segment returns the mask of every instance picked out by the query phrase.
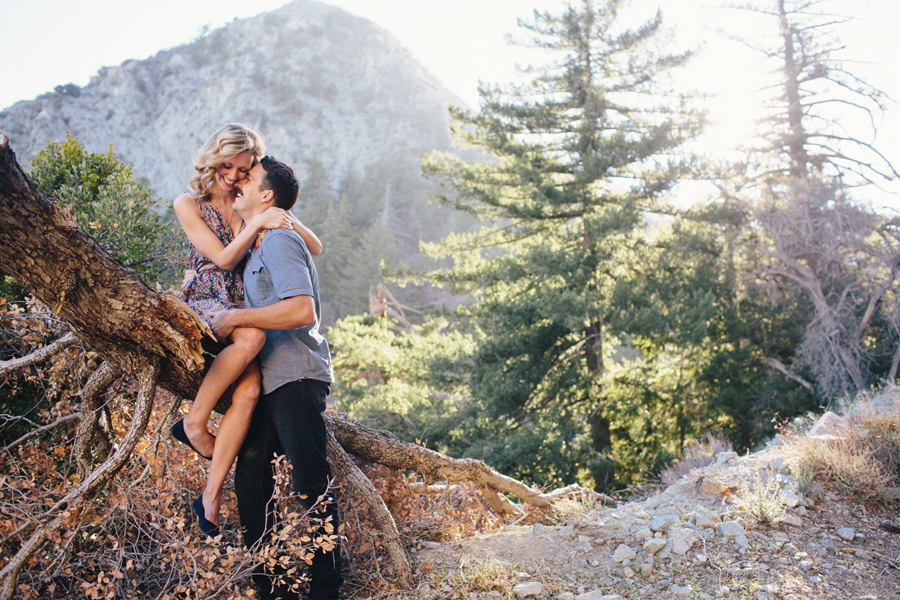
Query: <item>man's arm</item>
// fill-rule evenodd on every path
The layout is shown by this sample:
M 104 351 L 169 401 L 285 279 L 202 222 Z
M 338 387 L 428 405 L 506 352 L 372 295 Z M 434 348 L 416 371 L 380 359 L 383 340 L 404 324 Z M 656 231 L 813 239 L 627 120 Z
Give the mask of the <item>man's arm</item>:
M 238 327 L 251 327 L 260 329 L 279 330 L 295 329 L 315 324 L 315 308 L 312 296 L 301 295 L 288 298 L 264 307 L 235 309 L 214 313 L 210 322 L 210 326 L 220 341 L 226 338 Z

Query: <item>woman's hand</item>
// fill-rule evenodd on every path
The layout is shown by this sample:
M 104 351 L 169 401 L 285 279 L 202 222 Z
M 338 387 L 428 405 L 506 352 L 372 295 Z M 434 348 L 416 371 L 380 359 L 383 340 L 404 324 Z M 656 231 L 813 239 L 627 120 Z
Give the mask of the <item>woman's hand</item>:
M 271 207 L 258 216 L 260 225 L 264 229 L 278 229 L 282 228 L 289 229 L 293 227 L 289 212 L 277 207 Z

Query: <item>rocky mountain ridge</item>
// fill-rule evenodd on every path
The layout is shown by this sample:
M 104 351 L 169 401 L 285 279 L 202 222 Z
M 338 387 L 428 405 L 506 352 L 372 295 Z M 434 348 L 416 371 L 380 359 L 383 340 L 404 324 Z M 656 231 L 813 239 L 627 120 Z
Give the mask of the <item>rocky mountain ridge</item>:
M 274 11 L 233 22 L 189 44 L 162 51 L 148 59 L 104 68 L 85 86 L 61 85 L 53 92 L 0 110 L 0 131 L 6 134 L 23 165 L 43 147 L 47 139 L 62 140 L 67 130 L 92 152 L 106 152 L 112 143 L 119 159 L 134 163 L 135 174 L 146 181 L 158 196 L 169 199 L 184 191 L 192 171 L 191 160 L 202 141 L 220 125 L 230 121 L 243 122 L 264 132 L 268 151 L 296 167 L 302 180 L 311 159 L 319 160 L 334 182 L 350 167 L 363 170 L 386 157 L 417 171 L 421 156 L 432 149 L 449 148 L 447 103 L 461 104 L 418 64 L 388 31 L 343 10 L 309 0 L 297 0 Z

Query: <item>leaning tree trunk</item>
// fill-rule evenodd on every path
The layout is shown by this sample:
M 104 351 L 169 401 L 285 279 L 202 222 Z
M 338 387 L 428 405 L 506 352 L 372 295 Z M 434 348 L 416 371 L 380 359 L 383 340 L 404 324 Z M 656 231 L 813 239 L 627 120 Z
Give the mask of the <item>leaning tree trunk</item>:
M 0 270 L 14 278 L 65 321 L 82 343 L 106 359 L 105 372 L 141 373 L 134 365 L 152 365 L 159 386 L 181 397 L 192 398 L 202 381 L 204 364 L 200 345 L 202 321 L 176 297 L 149 289 L 134 272 L 115 260 L 88 235 L 67 211 L 35 188 L 20 168 L 5 136 L 0 132 L 0 249 Z M 497 473 L 479 461 L 454 459 L 345 420 L 327 418 L 337 444 L 369 463 L 380 463 L 393 469 L 415 470 L 431 480 L 475 481 L 493 508 L 502 513 L 515 513 L 516 507 L 502 494 L 511 494 L 534 506 L 548 506 L 553 498 Z M 118 450 L 84 480 L 89 489 L 83 484 L 69 495 L 72 501 L 86 497 L 89 492 L 106 482 L 122 464 L 123 448 L 129 453 L 128 446 L 120 443 Z M 27 547 L 32 553 L 38 549 L 45 533 L 60 523 L 59 518 L 40 528 Z M 0 574 L 5 591 L 13 589 L 18 572 L 14 565 Z M 143 435 L 147 421 L 136 416 L 126 437 L 130 440 Z M 406 561 L 398 542 L 388 530 L 388 541 L 394 562 Z M 397 563 L 395 572 L 407 574 L 403 583 L 410 585 L 408 565 Z M 388 512 L 382 503 L 375 514 Z M 28 558 L 17 555 L 18 565 Z M 90 422 L 79 430 L 92 430 Z M 390 529 L 390 519 L 380 519 Z M 345 473 L 351 483 L 354 473 Z

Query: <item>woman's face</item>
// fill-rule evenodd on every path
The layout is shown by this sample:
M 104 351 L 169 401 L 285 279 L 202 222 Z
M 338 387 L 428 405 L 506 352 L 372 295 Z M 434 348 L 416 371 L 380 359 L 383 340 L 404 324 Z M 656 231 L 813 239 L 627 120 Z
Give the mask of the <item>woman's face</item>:
M 252 166 L 252 159 L 249 152 L 245 151 L 232 158 L 225 160 L 223 164 L 217 167 L 215 178 L 217 185 L 222 191 L 229 192 L 234 191 L 236 182 L 245 179 Z

